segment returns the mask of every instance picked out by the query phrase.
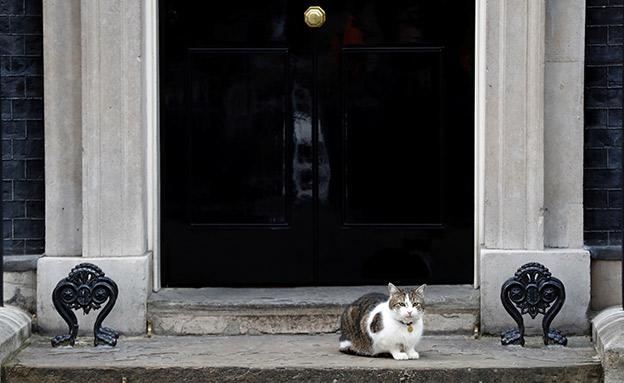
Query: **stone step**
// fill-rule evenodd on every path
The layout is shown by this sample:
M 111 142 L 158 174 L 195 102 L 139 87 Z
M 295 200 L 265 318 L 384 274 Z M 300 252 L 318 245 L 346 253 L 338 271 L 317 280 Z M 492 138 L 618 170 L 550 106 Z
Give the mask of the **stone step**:
M 155 335 L 220 335 L 257 334 L 304 334 L 333 333 L 339 330 L 339 317 L 346 306 L 364 294 L 371 292 L 387 292 L 387 286 L 354 286 L 344 287 L 253 288 L 211 288 L 189 289 L 167 288 L 151 295 L 148 301 L 148 320 Z M 472 335 L 479 320 L 479 291 L 468 285 L 457 285 L 449 286 L 433 285 L 427 287 L 426 300 L 425 330 L 427 334 L 455 334 Z
M 476 339 L 465 336 L 425 336 L 418 348 L 421 356 L 418 360 L 399 361 L 389 358 L 369 358 L 342 354 L 337 350 L 338 334 L 312 335 L 202 336 L 156 336 L 140 338 L 121 338 L 115 348 L 93 348 L 92 339 L 80 337 L 74 348 L 52 348 L 48 337 L 34 336 L 21 351 L 3 362 L 2 377 L 4 383 L 95 383 L 245 382 L 427 382 L 556 382 L 560 383 L 573 382 L 593 383 L 601 382 L 603 372 L 600 361 L 588 337 L 570 337 L 568 347 L 545 347 L 537 337 L 527 338 L 526 347 L 503 347 L 497 337 Z

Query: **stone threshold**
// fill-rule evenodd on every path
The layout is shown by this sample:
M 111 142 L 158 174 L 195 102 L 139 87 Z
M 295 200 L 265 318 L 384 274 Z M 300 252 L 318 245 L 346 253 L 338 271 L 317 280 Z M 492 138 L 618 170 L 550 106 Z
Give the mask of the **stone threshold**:
M 570 337 L 568 347 L 549 347 L 542 345 L 540 337 L 528 337 L 526 347 L 501 346 L 499 337 L 485 337 L 480 339 L 464 336 L 425 336 L 418 348 L 421 356 L 418 360 L 399 361 L 382 357 L 374 358 L 346 355 L 338 352 L 338 334 L 311 335 L 205 336 L 183 336 L 122 337 L 115 348 L 96 348 L 92 346 L 92 338 L 81 337 L 74 348 L 51 348 L 49 337 L 33 336 L 22 351 L 4 362 L 2 372 L 3 383 L 96 382 L 100 383 L 177 382 L 333 382 L 478 382 L 601 382 L 603 374 L 601 364 L 588 337 Z
M 362 295 L 371 292 L 387 293 L 387 286 L 341 286 L 335 287 L 255 288 L 166 288 L 152 294 L 148 300 L 148 321 L 154 334 L 167 335 L 310 334 L 325 333 L 336 333 L 339 329 L 339 317 L 346 306 Z M 432 285 L 427 287 L 426 300 L 425 331 L 429 334 L 454 334 L 473 335 L 479 320 L 479 291 L 468 285 Z

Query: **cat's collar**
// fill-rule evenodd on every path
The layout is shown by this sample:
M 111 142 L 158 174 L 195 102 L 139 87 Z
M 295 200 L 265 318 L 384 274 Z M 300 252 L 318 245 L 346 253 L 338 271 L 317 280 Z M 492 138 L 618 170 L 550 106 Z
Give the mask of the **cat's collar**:
M 411 321 L 413 322 L 406 322 L 400 321 L 400 323 L 405 324 L 403 325 L 407 326 L 407 330 L 410 334 L 413 330 L 412 324 L 415 322 Z

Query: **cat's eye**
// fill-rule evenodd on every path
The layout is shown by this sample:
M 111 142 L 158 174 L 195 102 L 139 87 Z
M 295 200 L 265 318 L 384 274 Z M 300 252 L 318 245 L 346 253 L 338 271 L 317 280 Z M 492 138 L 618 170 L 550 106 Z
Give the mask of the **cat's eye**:
M 397 304 L 401 307 L 405 307 L 406 306 L 405 303 L 401 302 L 400 302 Z

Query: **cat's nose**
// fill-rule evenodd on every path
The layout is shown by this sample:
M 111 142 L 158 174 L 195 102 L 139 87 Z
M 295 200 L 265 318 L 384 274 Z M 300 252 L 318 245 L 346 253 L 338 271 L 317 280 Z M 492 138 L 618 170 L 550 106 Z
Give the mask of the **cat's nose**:
M 412 311 L 407 311 L 408 316 L 411 316 Z

